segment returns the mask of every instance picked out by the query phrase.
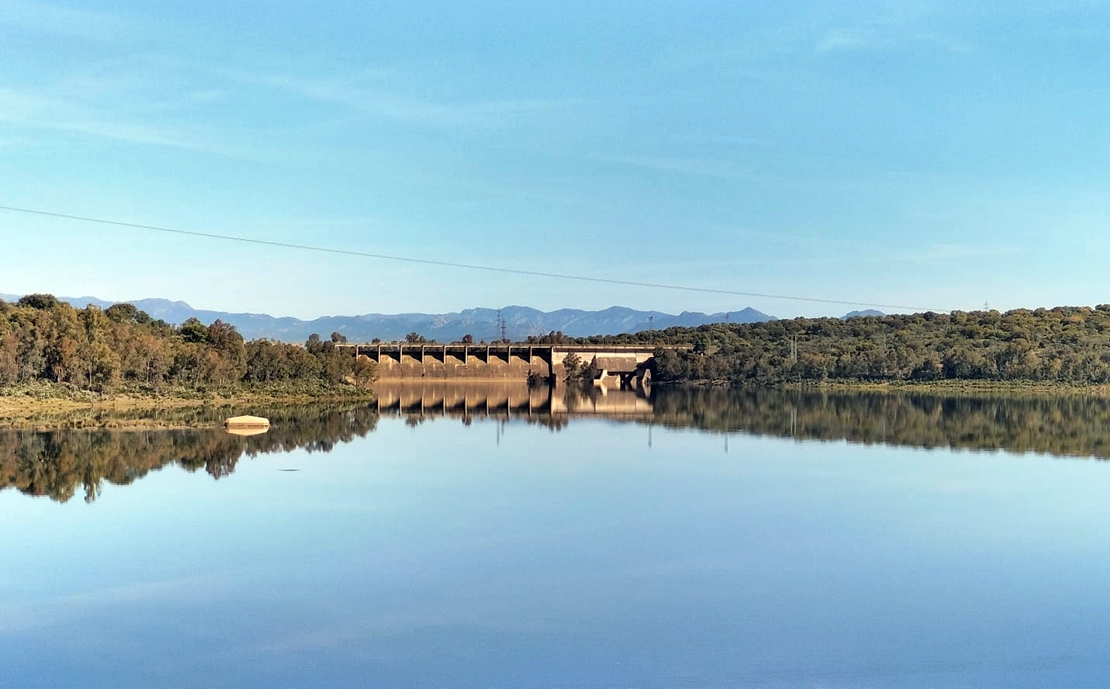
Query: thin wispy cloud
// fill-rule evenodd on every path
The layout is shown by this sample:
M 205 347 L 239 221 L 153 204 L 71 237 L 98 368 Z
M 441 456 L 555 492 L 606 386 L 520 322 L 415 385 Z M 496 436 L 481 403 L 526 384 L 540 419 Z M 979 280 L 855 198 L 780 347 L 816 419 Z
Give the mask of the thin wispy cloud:
M 815 53 L 824 53 L 897 50 L 916 45 L 931 46 L 946 52 L 959 53 L 970 52 L 973 48 L 972 44 L 941 28 L 941 19 L 949 27 L 953 21 L 951 13 L 940 14 L 937 6 L 918 2 L 883 2 L 854 18 L 828 22 L 824 30 L 814 44 Z
M 771 145 L 774 142 L 770 139 L 755 136 L 733 135 L 719 135 L 696 138 L 697 142 L 715 144 L 720 144 L 739 147 L 758 146 L 762 147 Z
M 27 31 L 60 35 L 70 37 L 109 42 L 118 41 L 133 34 L 135 30 L 130 22 L 114 15 L 96 11 L 80 10 L 49 4 L 19 0 L 0 0 L 0 26 L 7 26 Z
M 115 58 L 83 63 L 79 66 L 64 71 L 33 85 L 24 84 L 24 88 L 39 95 L 66 102 L 99 103 L 116 108 L 131 107 L 149 102 L 155 94 L 175 91 L 183 86 L 184 80 L 179 72 L 172 67 L 159 63 L 157 56 L 146 53 L 129 53 L 126 58 Z
M 907 257 L 913 257 L 917 260 L 933 262 L 942 261 L 975 260 L 981 259 L 1010 257 L 1023 253 L 1019 247 L 1002 245 L 986 245 L 982 246 L 951 243 L 941 243 L 927 246 L 919 253 L 910 253 Z
M 972 45 L 958 39 L 940 34 L 925 32 L 910 34 L 893 34 L 873 28 L 857 28 L 855 29 L 834 29 L 825 33 L 815 46 L 815 52 L 822 53 L 900 49 L 910 44 L 931 45 L 951 53 L 968 53 L 973 49 Z
M 464 102 L 452 102 L 407 96 L 384 88 L 365 85 L 366 79 L 356 81 L 323 77 L 302 77 L 276 73 L 253 73 L 238 71 L 223 71 L 224 75 L 244 83 L 269 87 L 304 98 L 341 105 L 364 114 L 420 125 L 439 127 L 479 127 L 498 126 L 515 119 L 555 111 L 580 103 L 577 99 L 549 98 L 511 98 Z
M 773 75 L 766 68 L 755 66 L 761 63 L 762 55 L 748 42 L 738 42 L 734 44 L 721 44 L 714 46 L 708 46 L 701 44 L 681 44 L 664 47 L 654 58 L 654 66 L 658 71 L 677 73 L 726 67 L 731 75 L 754 80 L 765 80 Z
M 586 206 L 595 207 L 603 204 L 591 200 L 588 204 L 583 202 L 582 197 L 571 194 L 562 194 L 546 188 L 535 190 L 521 184 L 501 183 L 484 175 L 464 177 L 452 176 L 422 167 L 415 168 L 398 160 L 398 167 L 392 168 L 388 175 L 390 181 L 427 189 L 456 194 L 477 195 L 529 201 L 545 204 L 569 206 Z
M 830 247 L 836 247 L 850 250 L 859 254 L 872 254 L 888 250 L 888 247 L 877 243 L 838 239 L 834 236 L 819 235 L 796 234 L 789 232 L 780 232 L 742 228 L 723 228 L 724 232 L 756 240 L 757 243 L 767 243 L 790 246 L 802 249 L 812 249 L 816 247 L 822 247 L 821 254 L 825 256 L 825 251 Z
M 839 51 L 860 50 L 878 47 L 877 42 L 864 36 L 860 31 L 835 29 L 827 32 L 814 48 L 820 53 Z
M 230 95 L 228 91 L 217 89 L 202 89 L 190 91 L 185 94 L 186 99 L 191 103 L 198 104 L 207 104 L 216 103 L 226 99 Z
M 613 155 L 594 155 L 586 156 L 587 160 L 632 167 L 674 174 L 713 178 L 732 181 L 751 180 L 761 179 L 760 175 L 740 168 L 728 161 L 681 157 L 651 156 L 631 154 L 617 154 Z
M 0 88 L 0 121 L 32 128 L 47 129 L 73 133 L 87 134 L 129 142 L 183 148 L 196 148 L 196 146 L 179 137 L 171 136 L 166 132 L 147 125 L 113 122 L 99 115 L 65 102 L 54 100 L 32 93 Z
M 255 159 L 254 154 L 240 146 L 225 144 L 212 135 L 179 126 L 136 121 L 116 113 L 64 100 L 46 97 L 37 93 L 0 87 L 0 122 L 35 130 L 45 130 L 108 139 L 126 143 L 173 148 L 208 153 L 232 158 Z
M 769 257 L 760 253 L 738 249 L 732 252 L 720 251 L 727 258 L 689 260 L 685 261 L 672 259 L 642 259 L 627 268 L 610 266 L 603 267 L 607 275 L 633 280 L 643 276 L 646 271 L 664 271 L 677 277 L 709 287 L 714 287 L 709 283 L 702 283 L 706 274 L 719 275 L 729 275 L 729 280 L 745 277 L 734 272 L 738 269 L 750 270 L 753 282 L 764 275 L 764 268 L 823 267 L 828 265 L 828 258 L 824 256 L 807 256 L 797 255 L 786 257 Z M 723 284 L 719 278 L 717 284 Z
M 728 258 L 687 261 L 639 261 L 635 270 L 629 271 L 629 275 L 635 275 L 637 270 L 654 269 L 664 270 L 692 279 L 710 272 L 716 274 L 733 269 L 751 269 L 761 275 L 763 269 L 770 267 L 786 268 L 797 267 L 829 268 L 828 252 L 817 252 L 813 246 L 809 252 L 800 252 L 787 256 L 768 256 L 761 250 L 754 248 L 738 251 L 735 257 Z M 908 264 L 925 265 L 1008 258 L 1020 254 L 1019 250 L 1009 247 L 991 247 L 981 248 L 952 245 L 931 245 L 919 249 L 897 250 L 888 247 L 870 251 L 861 251 L 838 259 L 837 264 L 841 266 Z
M 735 228 L 728 231 L 735 235 L 753 239 L 753 248 L 759 248 L 759 244 L 789 246 L 801 251 L 815 251 L 813 258 L 826 262 L 829 251 L 846 252 L 841 262 L 920 263 L 937 263 L 1007 258 L 1023 253 L 1020 246 L 997 244 L 974 245 L 955 243 L 933 243 L 908 247 L 880 243 L 851 240 L 840 240 L 832 236 L 795 235 L 790 233 Z

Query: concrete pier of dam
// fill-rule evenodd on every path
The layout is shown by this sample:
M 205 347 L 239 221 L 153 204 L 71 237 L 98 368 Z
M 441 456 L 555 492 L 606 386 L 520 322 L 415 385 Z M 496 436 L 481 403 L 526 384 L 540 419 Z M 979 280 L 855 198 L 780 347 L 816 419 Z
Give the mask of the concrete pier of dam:
M 656 347 L 637 345 L 551 345 L 505 344 L 485 345 L 463 344 L 344 344 L 339 346 L 353 349 L 356 356 L 365 356 L 376 364 L 377 381 L 425 379 L 465 379 L 478 381 L 525 380 L 531 373 L 547 380 L 562 381 L 567 375 L 565 361 L 572 355 L 577 356 L 582 365 L 594 365 L 599 375 L 598 380 L 602 383 L 611 378 L 623 385 L 640 385 L 649 371 Z

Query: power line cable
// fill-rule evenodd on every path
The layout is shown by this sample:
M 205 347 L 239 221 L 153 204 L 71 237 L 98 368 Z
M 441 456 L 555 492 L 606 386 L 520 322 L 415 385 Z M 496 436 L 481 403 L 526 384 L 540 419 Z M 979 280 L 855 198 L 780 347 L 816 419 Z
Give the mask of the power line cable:
M 944 311 L 914 306 L 763 293 L 607 278 L 453 262 L 285 242 L 189 230 L 176 229 L 159 226 L 4 205 L 0 205 L 0 210 L 18 213 L 186 236 L 312 252 L 368 258 L 391 261 L 525 276 L 667 290 L 726 295 L 768 299 L 913 311 Z

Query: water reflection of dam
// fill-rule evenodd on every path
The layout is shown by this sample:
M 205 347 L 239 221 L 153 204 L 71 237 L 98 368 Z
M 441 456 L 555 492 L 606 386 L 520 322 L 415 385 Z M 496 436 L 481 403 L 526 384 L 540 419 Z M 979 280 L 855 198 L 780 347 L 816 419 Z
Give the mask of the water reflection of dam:
M 653 413 L 652 403 L 643 393 L 631 390 L 611 390 L 601 387 L 583 388 L 543 386 L 530 389 L 526 383 L 510 382 L 456 382 L 444 381 L 423 383 L 392 381 L 379 381 L 374 387 L 379 413 L 407 415 L 494 416 L 525 416 L 594 415 L 610 417 L 650 417 Z

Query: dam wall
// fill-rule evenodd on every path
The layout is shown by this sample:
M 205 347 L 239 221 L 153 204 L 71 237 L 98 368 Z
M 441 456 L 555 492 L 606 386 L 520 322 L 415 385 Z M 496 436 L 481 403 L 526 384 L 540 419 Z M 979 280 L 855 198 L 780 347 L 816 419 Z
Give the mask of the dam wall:
M 376 375 L 378 380 L 434 379 L 509 380 L 525 380 L 531 372 L 546 379 L 561 370 L 561 359 L 558 366 L 553 367 L 550 348 L 504 347 L 458 347 L 418 345 L 385 347 L 372 351 L 362 351 L 377 364 Z
M 380 381 L 395 380 L 430 380 L 523 381 L 533 374 L 544 379 L 560 381 L 566 377 L 565 360 L 573 354 L 583 366 L 593 363 L 604 376 L 634 376 L 647 370 L 656 348 L 643 346 L 531 345 L 408 344 L 354 345 L 341 345 L 353 349 L 356 356 L 365 356 L 376 364 L 376 379 Z

